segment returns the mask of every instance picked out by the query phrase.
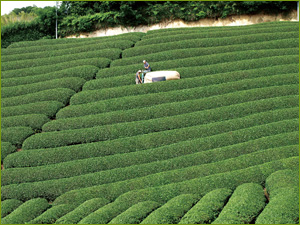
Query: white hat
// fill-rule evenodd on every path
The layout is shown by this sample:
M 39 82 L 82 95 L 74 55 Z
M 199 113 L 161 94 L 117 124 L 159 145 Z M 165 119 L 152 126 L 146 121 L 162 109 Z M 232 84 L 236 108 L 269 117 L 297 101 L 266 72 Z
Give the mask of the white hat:
M 143 63 L 147 62 L 145 61 L 147 60 L 143 60 Z

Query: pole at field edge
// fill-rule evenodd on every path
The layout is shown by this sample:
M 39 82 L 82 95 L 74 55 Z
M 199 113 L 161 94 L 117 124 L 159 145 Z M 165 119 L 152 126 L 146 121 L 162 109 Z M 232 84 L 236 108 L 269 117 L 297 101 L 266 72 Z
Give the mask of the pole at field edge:
M 58 1 L 56 1 L 56 38 L 57 40 L 58 36 L 57 32 L 58 34 L 57 29 L 57 24 L 58 26 L 57 17 L 57 13 L 58 5 Z

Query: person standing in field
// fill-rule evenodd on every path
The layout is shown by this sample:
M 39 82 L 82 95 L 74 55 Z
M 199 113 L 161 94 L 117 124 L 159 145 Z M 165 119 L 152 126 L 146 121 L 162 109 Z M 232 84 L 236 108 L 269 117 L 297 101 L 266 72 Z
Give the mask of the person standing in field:
M 151 70 L 151 68 L 149 64 L 146 60 L 143 60 L 145 71 L 143 72 L 150 72 Z
M 136 79 L 136 84 L 142 84 L 143 83 L 140 75 L 142 71 L 140 69 L 136 74 L 136 78 L 135 81 Z

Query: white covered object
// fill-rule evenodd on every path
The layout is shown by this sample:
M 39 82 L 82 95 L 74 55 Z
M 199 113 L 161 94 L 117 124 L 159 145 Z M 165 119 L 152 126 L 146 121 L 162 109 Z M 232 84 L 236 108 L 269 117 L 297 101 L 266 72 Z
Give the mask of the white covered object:
M 175 80 L 180 79 L 180 74 L 176 71 L 156 71 L 154 72 L 148 72 L 144 78 L 144 83 L 149 83 L 161 81 L 168 80 Z

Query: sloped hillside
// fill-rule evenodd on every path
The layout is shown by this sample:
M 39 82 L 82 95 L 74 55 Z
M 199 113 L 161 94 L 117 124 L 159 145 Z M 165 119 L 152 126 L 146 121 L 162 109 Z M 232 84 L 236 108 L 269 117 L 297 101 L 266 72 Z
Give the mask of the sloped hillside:
M 141 224 L 252 223 L 298 223 L 299 213 L 299 151 L 299 22 L 277 22 L 237 27 L 183 28 L 155 30 L 145 33 L 133 33 L 101 38 L 49 40 L 16 43 L 2 50 L 1 110 L 1 157 L 2 164 L 1 179 L 1 224 L 19 223 L 98 224 Z M 143 59 L 148 61 L 153 71 L 166 70 L 177 70 L 182 78 L 177 80 L 135 85 L 135 72 L 143 68 Z

